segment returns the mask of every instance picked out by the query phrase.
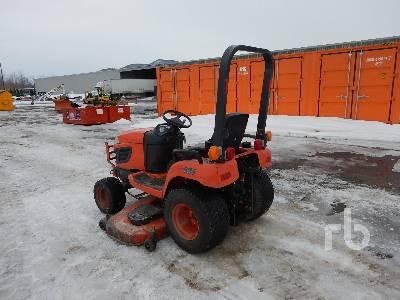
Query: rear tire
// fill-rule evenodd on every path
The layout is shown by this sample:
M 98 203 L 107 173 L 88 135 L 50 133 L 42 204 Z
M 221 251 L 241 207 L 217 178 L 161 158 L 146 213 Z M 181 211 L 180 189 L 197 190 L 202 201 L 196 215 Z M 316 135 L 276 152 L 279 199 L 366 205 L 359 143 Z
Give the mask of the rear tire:
M 166 198 L 164 209 L 164 215 L 168 230 L 175 242 L 183 249 L 190 253 L 200 253 L 211 249 L 221 243 L 226 236 L 229 226 L 229 212 L 225 201 L 219 196 L 205 191 L 181 189 L 175 189 L 170 192 Z
M 125 191 L 122 184 L 117 178 L 113 177 L 109 177 L 100 180 L 95 183 L 93 192 L 96 204 L 101 212 L 105 214 L 114 214 L 120 211 L 124 208 L 126 201 Z
M 268 211 L 273 202 L 274 196 L 274 188 L 272 183 L 266 171 L 262 170 L 255 173 L 254 176 L 254 213 L 252 216 L 250 212 L 250 216 L 246 218 L 246 221 L 249 221 L 257 219 Z M 251 198 L 250 201 L 251 204 Z

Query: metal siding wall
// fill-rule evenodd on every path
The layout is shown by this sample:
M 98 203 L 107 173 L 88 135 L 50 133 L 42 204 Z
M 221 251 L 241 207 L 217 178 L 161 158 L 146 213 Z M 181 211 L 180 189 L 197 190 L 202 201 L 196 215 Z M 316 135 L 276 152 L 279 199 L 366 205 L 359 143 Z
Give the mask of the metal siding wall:
M 347 118 L 373 120 L 394 123 L 400 123 L 400 65 L 398 52 L 400 41 L 389 45 L 356 45 L 350 48 L 340 47 L 336 49 L 330 48 L 315 51 L 279 54 L 274 56 L 278 63 L 281 70 L 276 71 L 270 86 L 270 113 L 274 114 L 279 113 L 307 116 L 329 115 L 340 117 L 345 117 L 344 105 L 340 104 L 339 97 L 344 95 L 342 89 L 333 92 L 339 92 L 326 98 L 327 89 L 332 88 L 337 85 L 334 81 L 328 82 L 329 78 L 324 76 L 338 77 L 325 72 L 325 63 L 328 56 L 352 52 L 351 68 L 348 98 Z M 159 86 L 158 103 L 159 114 L 168 101 L 160 91 L 163 84 L 160 79 L 161 72 L 181 68 L 189 69 L 190 81 L 190 105 L 181 106 L 184 112 L 192 115 L 203 114 L 211 114 L 215 112 L 215 106 L 219 64 L 218 61 L 206 61 L 172 67 L 160 68 L 157 72 L 157 78 Z M 236 111 L 254 113 L 258 113 L 257 97 L 260 93 L 260 70 L 262 60 L 257 57 L 248 57 L 234 60 L 231 69 L 227 108 L 227 112 Z M 370 54 L 368 59 L 390 56 L 394 59 L 393 64 L 378 71 L 377 67 L 361 70 L 360 92 L 370 93 L 361 104 L 361 111 L 358 116 L 355 115 L 357 94 L 358 87 L 356 86 L 358 69 L 357 64 L 361 50 Z M 337 99 L 337 104 L 343 108 L 332 106 L 328 113 L 323 110 L 319 111 L 324 99 Z M 281 94 L 288 99 L 285 109 L 285 100 L 276 100 Z M 386 76 L 393 76 L 393 90 L 392 92 L 389 80 Z M 333 64 L 331 70 L 336 73 L 335 69 L 348 66 L 337 66 Z M 276 74 L 280 76 L 280 83 L 276 81 Z M 339 86 L 343 84 L 342 80 L 337 79 Z M 281 109 L 276 109 L 277 102 Z M 380 49 L 393 49 L 388 51 Z
M 37 92 L 47 92 L 61 84 L 64 84 L 66 92 L 82 93 L 93 90 L 97 82 L 105 80 L 114 79 L 120 79 L 119 70 L 112 70 L 110 71 L 102 71 L 90 73 L 78 74 L 62 76 L 57 76 L 44 78 L 34 79 L 35 87 Z

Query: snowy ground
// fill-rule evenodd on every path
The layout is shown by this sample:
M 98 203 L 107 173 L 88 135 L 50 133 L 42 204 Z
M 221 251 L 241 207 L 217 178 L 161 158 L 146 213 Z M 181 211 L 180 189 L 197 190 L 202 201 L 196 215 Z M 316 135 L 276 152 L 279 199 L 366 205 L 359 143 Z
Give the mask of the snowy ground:
M 92 188 L 95 181 L 108 175 L 109 169 L 104 156 L 104 140 L 113 140 L 117 133 L 130 128 L 127 122 L 88 127 L 62 124 L 61 118 L 51 106 L 19 106 L 14 112 L 0 112 L 0 299 L 189 299 L 224 299 L 400 299 L 400 126 L 389 126 L 381 123 L 322 118 L 272 117 L 268 121 L 268 128 L 274 132 L 271 144 L 274 165 L 270 172 L 276 191 L 276 198 L 270 212 L 256 221 L 232 228 L 222 245 L 203 255 L 190 255 L 178 248 L 170 238 L 160 241 L 156 251 L 149 254 L 142 248 L 120 245 L 106 236 L 97 226 L 101 215 L 93 201 Z M 352 222 L 366 227 L 371 235 L 369 246 L 361 251 L 350 250 L 344 243 L 343 232 L 333 234 L 333 250 L 324 250 L 324 230 L 326 224 L 343 224 L 343 207 L 352 208 Z M 196 143 L 212 136 L 213 116 L 193 117 L 194 126 L 185 131 L 188 143 Z M 160 120 L 154 115 L 132 115 L 135 127 L 154 125 Z M 255 128 L 255 122 L 253 117 L 248 127 Z M 353 237 L 355 241 L 361 237 L 354 232 Z

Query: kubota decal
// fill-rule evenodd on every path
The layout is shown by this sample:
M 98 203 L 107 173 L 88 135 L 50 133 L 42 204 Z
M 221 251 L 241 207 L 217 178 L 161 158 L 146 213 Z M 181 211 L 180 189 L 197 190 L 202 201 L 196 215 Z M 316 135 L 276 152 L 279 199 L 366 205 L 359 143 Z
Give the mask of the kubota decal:
M 183 170 L 184 173 L 190 175 L 194 175 L 196 173 L 196 169 L 195 169 L 188 167 L 184 167 Z

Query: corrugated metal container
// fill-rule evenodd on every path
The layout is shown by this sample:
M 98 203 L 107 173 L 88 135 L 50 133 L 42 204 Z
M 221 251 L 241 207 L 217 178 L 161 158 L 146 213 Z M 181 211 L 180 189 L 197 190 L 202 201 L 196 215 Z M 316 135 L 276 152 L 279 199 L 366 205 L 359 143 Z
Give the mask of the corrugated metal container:
M 270 114 L 301 116 L 326 116 L 364 120 L 372 120 L 393 123 L 400 123 L 400 80 L 398 75 L 400 70 L 399 61 L 400 37 L 387 38 L 278 51 L 273 52 L 275 66 L 273 80 L 270 86 Z M 219 66 L 219 58 L 181 63 L 173 66 L 157 68 L 157 93 L 159 114 L 168 109 L 176 109 L 191 115 L 214 113 L 216 97 Z M 254 54 L 239 57 L 232 62 L 230 76 L 227 109 L 228 113 L 236 111 L 254 113 L 258 112 L 263 66 L 263 60 Z
M 130 107 L 125 105 L 119 105 L 115 106 L 88 106 L 81 108 L 70 108 L 63 110 L 63 121 L 65 124 L 86 125 L 94 125 L 99 124 L 112 123 L 121 119 L 131 120 L 130 113 Z
M 64 109 L 67 109 L 72 107 L 72 104 L 70 100 L 68 99 L 59 99 L 54 101 L 55 105 L 55 109 L 58 113 L 62 113 Z
M 111 123 L 121 119 L 131 120 L 130 113 L 130 107 L 126 105 L 118 105 L 114 106 L 109 106 L 108 109 L 108 121 Z
M 109 122 L 108 107 L 94 107 L 89 106 L 82 108 L 71 108 L 63 110 L 63 123 L 67 124 L 82 125 L 89 125 L 104 124 Z

